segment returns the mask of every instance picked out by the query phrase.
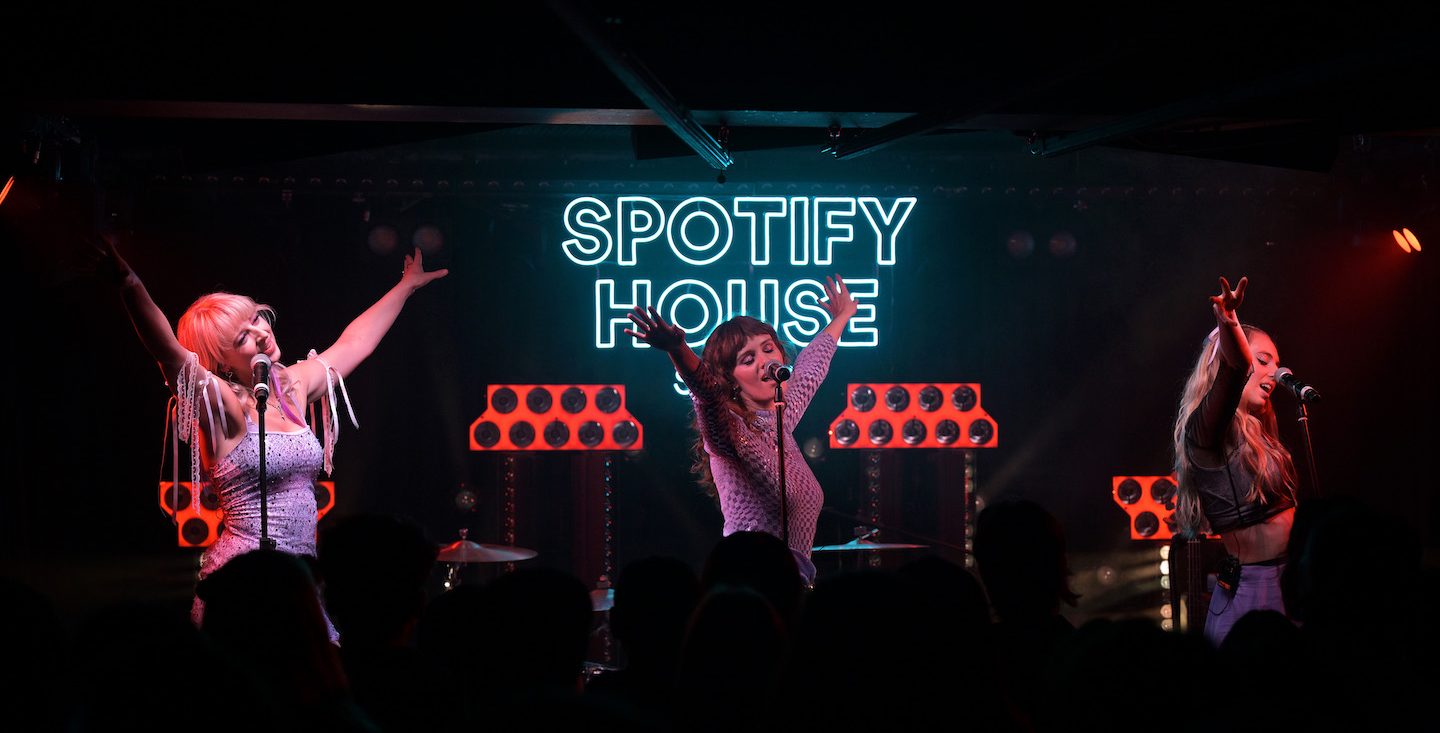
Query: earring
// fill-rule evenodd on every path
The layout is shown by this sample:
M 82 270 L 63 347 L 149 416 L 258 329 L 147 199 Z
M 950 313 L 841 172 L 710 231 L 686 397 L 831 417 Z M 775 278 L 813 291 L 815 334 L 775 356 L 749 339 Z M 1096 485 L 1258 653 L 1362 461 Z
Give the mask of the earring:
M 227 367 L 222 369 L 221 374 L 222 378 L 230 382 L 234 382 L 236 378 L 234 371 Z

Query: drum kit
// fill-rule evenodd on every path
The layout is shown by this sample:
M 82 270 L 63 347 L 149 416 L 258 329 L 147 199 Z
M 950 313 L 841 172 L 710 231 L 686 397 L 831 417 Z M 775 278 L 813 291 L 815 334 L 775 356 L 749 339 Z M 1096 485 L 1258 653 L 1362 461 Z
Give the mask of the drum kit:
M 465 565 L 472 564 L 512 563 L 534 558 L 539 554 L 531 549 L 507 545 L 478 543 L 468 539 L 468 529 L 460 529 L 459 533 L 460 539 L 440 549 L 437 558 L 438 562 L 448 566 L 444 586 L 447 591 L 461 584 L 461 572 Z M 875 542 L 870 539 L 877 533 L 873 529 L 858 535 L 854 540 L 841 544 L 817 546 L 812 548 L 812 553 L 858 553 L 926 549 L 928 545 L 920 544 Z M 613 589 L 607 585 L 591 593 L 592 605 L 596 611 L 607 611 L 613 604 Z
M 537 552 L 527 548 L 505 545 L 479 543 L 468 540 L 468 528 L 459 531 L 460 540 L 440 548 L 436 561 L 448 566 L 444 586 L 449 591 L 461 583 L 461 570 L 468 564 L 510 563 L 531 559 L 537 556 Z
M 855 528 L 856 538 L 843 544 L 817 546 L 812 548 L 812 553 L 823 552 L 867 552 L 916 549 L 927 549 L 929 545 L 919 544 L 875 542 L 871 539 L 878 534 L 879 528 L 862 526 Z

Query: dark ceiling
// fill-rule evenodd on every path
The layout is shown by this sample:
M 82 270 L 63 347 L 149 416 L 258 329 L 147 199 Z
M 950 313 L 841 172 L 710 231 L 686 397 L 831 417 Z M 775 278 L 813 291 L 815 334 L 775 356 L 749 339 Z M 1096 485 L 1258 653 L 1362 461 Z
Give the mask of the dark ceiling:
M 735 151 L 826 144 L 833 126 L 842 142 L 873 139 L 880 128 L 904 137 L 984 131 L 1015 133 L 1015 149 L 1054 154 L 1097 144 L 1326 171 L 1338 140 L 1350 135 L 1433 135 L 1440 127 L 1440 106 L 1432 98 L 1437 66 L 1422 11 L 1391 12 L 1376 4 L 1339 12 L 1304 3 L 1071 5 L 1048 9 L 1026 4 L 840 4 L 552 2 L 433 7 L 422 4 L 314 9 L 295 2 L 283 7 L 210 10 L 193 4 L 165 9 L 105 6 L 78 12 L 49 9 L 12 10 L 3 82 L 20 135 L 46 135 L 59 114 L 85 130 L 139 139 L 158 130 L 169 140 L 214 137 L 204 121 L 271 121 L 249 132 L 289 146 L 255 145 L 247 156 L 320 154 L 520 125 L 628 125 L 651 136 L 637 155 L 689 155 L 657 115 L 622 81 L 628 72 L 654 79 L 675 107 Z M 125 125 L 126 120 L 176 120 L 164 127 Z

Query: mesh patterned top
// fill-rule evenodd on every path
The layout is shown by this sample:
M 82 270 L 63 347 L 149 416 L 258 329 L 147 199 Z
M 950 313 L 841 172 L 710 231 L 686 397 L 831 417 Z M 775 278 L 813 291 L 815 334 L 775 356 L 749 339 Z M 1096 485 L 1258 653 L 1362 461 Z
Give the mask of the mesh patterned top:
M 762 531 L 780 537 L 780 513 L 774 412 L 757 410 L 750 422 L 727 406 L 733 400 L 725 381 L 703 364 L 688 384 L 720 502 L 726 536 L 739 531 Z M 833 337 L 823 331 L 797 356 L 794 373 L 785 386 L 786 410 L 785 460 L 788 504 L 789 546 L 807 582 L 813 582 L 815 571 L 809 557 L 824 494 L 792 434 L 826 375 L 838 345 Z

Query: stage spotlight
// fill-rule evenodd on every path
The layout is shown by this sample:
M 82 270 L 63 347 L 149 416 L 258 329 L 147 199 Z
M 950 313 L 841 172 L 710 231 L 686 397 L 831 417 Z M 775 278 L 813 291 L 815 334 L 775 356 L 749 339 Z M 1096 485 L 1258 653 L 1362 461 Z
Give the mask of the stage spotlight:
M 1103 586 L 1111 586 L 1115 584 L 1117 579 L 1117 573 L 1113 567 L 1106 565 L 1098 567 L 1096 571 L 1097 582 Z
M 1174 482 L 1167 477 L 1157 478 L 1152 484 L 1150 490 L 1151 496 L 1156 503 L 1165 505 L 1172 510 L 1177 493 L 1177 488 Z
M 909 445 L 916 445 L 924 441 L 927 433 L 925 423 L 917 419 L 912 418 L 902 425 L 902 440 Z
M 1007 239 L 1006 244 L 1007 251 L 1014 257 L 1018 258 L 1027 257 L 1033 253 L 1035 246 L 1035 241 L 1033 236 L 1029 231 L 1023 230 L 1017 230 L 1010 233 Z
M 533 441 L 535 437 L 535 428 L 528 422 L 517 422 L 509 429 L 509 440 L 516 446 L 520 448 L 524 448 L 530 445 Z
M 1140 483 L 1132 478 L 1128 478 L 1121 482 L 1117 489 L 1117 497 L 1123 504 L 1133 504 L 1139 501 L 1143 493 Z
M 1408 253 L 1421 251 L 1421 245 L 1416 235 L 1409 228 L 1405 228 L 1401 230 L 1392 230 L 1392 235 L 1402 250 Z
M 945 419 L 937 423 L 935 432 L 936 440 L 943 445 L 948 445 L 953 443 L 960 437 L 960 428 L 958 423 L 953 420 Z
M 613 413 L 621 407 L 621 398 L 619 393 L 615 388 L 607 386 L 603 388 L 596 394 L 595 403 L 597 409 L 606 414 Z
M 893 436 L 893 428 L 889 421 L 882 419 L 878 419 L 870 423 L 868 431 L 870 442 L 875 445 L 882 446 L 888 443 Z
M 841 421 L 835 426 L 833 434 L 838 443 L 845 446 L 855 443 L 859 436 L 859 426 L 852 420 L 847 419 Z
M 825 442 L 816 437 L 812 437 L 806 440 L 802 448 L 803 453 L 810 459 L 816 460 L 822 457 L 825 452 Z
M 570 433 L 568 426 L 564 423 L 558 420 L 554 420 L 546 425 L 543 431 L 543 436 L 546 443 L 554 448 L 559 448 L 569 441 Z
M 1160 524 L 1159 518 L 1152 512 L 1146 511 L 1139 514 L 1135 519 L 1133 524 L 1135 532 L 1142 538 L 1147 538 L 1159 532 Z
M 920 408 L 925 411 L 930 412 L 938 410 L 943 405 L 943 395 L 940 389 L 934 385 L 930 385 L 923 388 L 918 395 L 917 402 Z
M 638 430 L 633 422 L 627 420 L 616 423 L 612 430 L 612 436 L 615 442 L 622 447 L 627 447 L 635 442 L 638 437 Z
M 978 419 L 971 423 L 969 434 L 971 442 L 977 445 L 987 443 L 994 435 L 994 425 L 987 420 L 983 419 Z
M 904 410 L 909 404 L 910 399 L 908 391 L 904 387 L 896 385 L 888 389 L 885 395 L 885 401 L 886 405 L 891 411 L 898 412 Z
M 979 400 L 974 389 L 968 386 L 960 386 L 955 389 L 952 394 L 952 403 L 956 409 L 962 412 L 967 412 L 973 409 Z
M 206 543 L 210 535 L 209 525 L 204 520 L 197 518 L 190 518 L 185 521 L 182 526 L 180 531 L 183 542 L 190 546 L 200 546 Z
M 183 482 L 178 487 L 171 490 L 162 493 L 162 507 L 169 513 L 173 514 L 177 511 L 183 511 L 189 508 L 192 502 L 192 495 L 187 482 Z
M 544 414 L 552 407 L 553 401 L 551 393 L 543 387 L 533 387 L 527 394 L 526 401 L 527 408 L 532 412 L 538 414 Z
M 0 204 L 2 204 L 12 188 L 15 181 L 14 176 L 10 176 L 2 188 L 0 188 Z
M 1078 244 L 1074 236 L 1070 232 L 1062 230 L 1054 233 L 1049 240 L 1049 250 L 1052 255 L 1058 257 L 1067 257 L 1073 255 L 1077 250 Z
M 491 448 L 499 442 L 501 435 L 499 428 L 494 422 L 484 421 L 477 425 L 474 431 L 474 438 L 476 443 L 485 448 Z
M 397 251 L 399 238 L 398 233 L 392 225 L 382 224 L 371 228 L 367 238 L 367 245 L 374 254 L 384 256 L 390 255 Z
M 439 252 L 444 246 L 444 236 L 438 227 L 430 224 L 425 224 L 416 228 L 412 236 L 412 243 L 425 255 L 433 255 Z
M 858 411 L 865 412 L 872 410 L 876 403 L 876 396 L 874 390 L 868 386 L 861 386 L 852 391 L 850 398 L 852 404 Z
M 507 414 L 515 410 L 518 405 L 518 397 L 512 389 L 506 387 L 500 389 L 495 392 L 491 400 L 491 406 L 498 412 L 502 414 Z
M 597 421 L 586 421 L 580 427 L 578 431 L 578 437 L 583 446 L 592 447 L 599 445 L 604 440 L 604 430 Z
M 462 488 L 456 495 L 454 500 L 455 506 L 461 511 L 473 511 L 478 503 L 478 496 L 471 490 Z
M 562 394 L 560 400 L 562 409 L 569 414 L 577 414 L 584 410 L 587 404 L 587 398 L 584 391 L 578 387 L 569 387 Z

